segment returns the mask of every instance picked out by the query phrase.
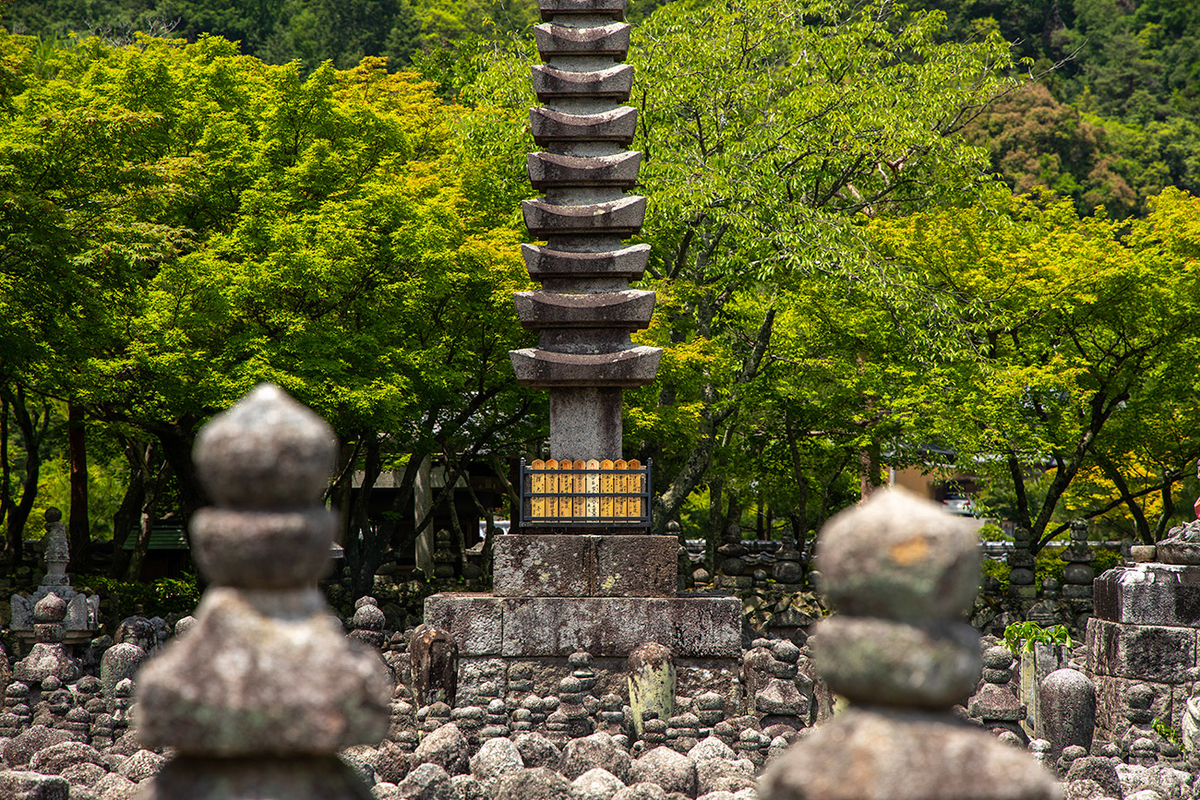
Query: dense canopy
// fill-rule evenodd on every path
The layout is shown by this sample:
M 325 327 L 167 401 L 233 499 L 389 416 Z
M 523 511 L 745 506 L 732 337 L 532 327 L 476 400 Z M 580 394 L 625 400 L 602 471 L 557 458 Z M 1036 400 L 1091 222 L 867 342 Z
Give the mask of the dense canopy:
M 639 340 L 665 349 L 658 381 L 626 396 L 626 455 L 655 461 L 657 530 L 680 518 L 686 536 L 718 536 L 745 517 L 780 521 L 799 544 L 835 509 L 904 466 L 980 477 L 982 510 L 1052 538 L 1072 516 L 1093 518 L 1111 534 L 1155 541 L 1190 505 L 1200 441 L 1197 377 L 1188 359 L 1200 330 L 1196 100 L 1197 22 L 1167 0 L 1120 7 L 1105 0 L 1046 3 L 837 3 L 818 0 L 674 0 L 631 5 L 641 187 L 651 203 L 641 239 L 654 247 L 644 286 L 659 294 L 655 321 Z M 540 452 L 547 425 L 544 396 L 515 385 L 506 351 L 527 344 L 509 297 L 529 284 L 519 254 L 527 152 L 531 4 L 447 4 L 431 0 L 220 2 L 12 2 L 0 23 L 0 281 L 0 516 L 9 555 L 17 554 L 46 504 L 71 505 L 72 538 L 146 539 L 157 517 L 189 514 L 205 501 L 187 455 L 199 425 L 261 380 L 274 381 L 331 421 L 342 447 L 331 495 L 347 531 L 365 531 L 371 483 L 393 468 L 407 490 L 430 455 L 452 472 L 488 460 L 503 480 L 506 460 Z M 380 542 L 355 534 L 350 555 L 366 580 Z

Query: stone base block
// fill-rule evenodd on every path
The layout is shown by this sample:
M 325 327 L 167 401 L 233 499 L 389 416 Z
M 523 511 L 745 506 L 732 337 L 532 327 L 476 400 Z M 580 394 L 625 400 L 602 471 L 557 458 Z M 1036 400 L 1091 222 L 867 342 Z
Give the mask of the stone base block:
M 753 587 L 753 578 L 750 576 L 731 576 L 718 574 L 715 579 L 715 583 L 718 587 L 732 590 L 743 589 L 747 589 Z
M 1197 630 L 1193 628 L 1163 626 L 1122 624 L 1096 618 L 1088 620 L 1086 639 L 1089 671 L 1094 675 L 1106 675 L 1164 684 L 1177 684 L 1197 680 Z
M 652 640 L 668 647 L 677 658 L 738 658 L 741 652 L 741 603 L 736 597 L 699 595 L 665 598 L 641 597 L 628 598 L 604 597 L 569 598 L 555 597 L 500 597 L 482 594 L 442 593 L 425 599 L 425 623 L 447 630 L 454 636 L 462 656 L 543 657 L 565 656 L 584 649 L 596 657 L 624 657 L 637 647 Z
M 1149 687 L 1153 693 L 1151 710 L 1153 718 L 1169 722 L 1174 730 L 1180 730 L 1185 707 L 1196 683 L 1168 684 L 1104 675 L 1094 675 L 1093 679 L 1097 694 L 1096 723 L 1095 739 L 1117 742 L 1130 730 L 1130 723 L 1126 718 L 1127 704 L 1124 693 L 1135 684 Z
M 1189 627 L 1200 627 L 1200 566 L 1174 565 L 1150 562 L 1109 569 L 1094 581 L 1095 615 L 1101 619 L 1119 623 Z
M 509 534 L 494 539 L 494 571 L 493 594 L 504 597 L 671 597 L 677 592 L 678 540 L 676 536 L 551 534 L 537 535 Z
M 1094 593 L 1093 585 L 1081 585 L 1069 584 L 1062 587 L 1062 595 L 1065 599 L 1076 600 L 1092 600 Z
M 485 697 L 522 700 L 530 692 L 541 697 L 557 693 L 560 680 L 574 669 L 565 657 L 462 657 L 459 663 L 457 705 L 472 703 L 486 705 Z M 694 697 L 712 690 L 725 698 L 727 712 L 733 716 L 742 705 L 739 658 L 674 658 L 678 697 Z M 614 693 L 628 703 L 628 666 L 625 658 L 599 657 L 591 662 L 597 682 L 590 693 L 597 697 Z

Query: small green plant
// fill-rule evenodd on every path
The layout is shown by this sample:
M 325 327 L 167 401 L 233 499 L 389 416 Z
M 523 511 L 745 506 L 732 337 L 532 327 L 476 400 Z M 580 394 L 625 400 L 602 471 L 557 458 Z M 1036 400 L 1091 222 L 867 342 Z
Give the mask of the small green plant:
M 1122 562 L 1122 556 L 1120 550 L 1104 549 L 1098 549 L 1096 552 L 1096 559 L 1091 563 L 1097 576 L 1110 569 L 1117 566 Z
M 1022 649 L 1026 652 L 1032 652 L 1035 644 L 1040 643 L 1052 646 L 1064 646 L 1068 648 L 1072 647 L 1073 642 L 1069 632 L 1065 625 L 1056 625 L 1049 628 L 1044 628 L 1036 622 L 1028 621 L 1010 624 L 1004 631 L 1004 644 L 1014 655 L 1018 655 Z
M 981 568 L 982 574 L 985 578 L 990 577 L 994 578 L 999 581 L 1001 594 L 1007 592 L 1011 568 L 1009 565 L 1002 561 L 985 558 L 981 562 Z
M 1153 730 L 1157 733 L 1164 739 L 1178 746 L 1182 746 L 1182 738 L 1179 732 L 1171 726 L 1169 722 L 1159 718 L 1155 718 L 1152 723 Z
M 106 616 L 118 620 L 139 613 L 148 617 L 152 616 L 183 615 L 192 613 L 200 599 L 201 591 L 195 576 L 186 575 L 182 578 L 162 578 L 149 582 L 124 582 L 102 575 L 91 574 L 78 577 L 75 581 L 79 590 L 89 594 L 100 594 L 103 608 L 109 609 Z

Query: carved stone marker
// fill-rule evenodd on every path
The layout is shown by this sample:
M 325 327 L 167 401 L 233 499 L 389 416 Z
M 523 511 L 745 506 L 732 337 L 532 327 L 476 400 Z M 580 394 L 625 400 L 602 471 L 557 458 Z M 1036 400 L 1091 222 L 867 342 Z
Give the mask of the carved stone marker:
M 337 518 L 320 503 L 335 453 L 333 437 L 325 423 L 274 386 L 262 385 L 202 429 L 195 448 L 197 472 L 217 507 L 203 509 L 192 520 L 193 549 L 198 565 L 212 583 L 197 608 L 195 626 L 145 665 L 139 676 L 138 736 L 146 747 L 175 747 L 178 752 L 142 795 L 143 800 L 186 798 L 281 800 L 297 798 L 369 798 L 369 791 L 335 755 L 340 748 L 379 741 L 387 731 L 390 693 L 383 663 L 376 652 L 348 639 L 315 587 L 326 566 Z
M 950 714 L 950 707 L 970 695 L 980 675 L 979 634 L 960 620 L 972 604 L 979 576 L 977 539 L 962 521 L 933 504 L 898 491 L 880 491 L 866 503 L 838 514 L 823 528 L 816 553 L 827 600 L 839 613 L 820 622 L 812 640 L 819 670 L 832 689 L 848 698 L 854 706 L 820 727 L 775 762 L 759 785 L 764 800 L 860 800 L 864 798 L 891 798 L 895 800 L 1049 800 L 1060 795 L 1052 776 L 1028 755 Z
M 22 642 L 38 641 L 35 631 L 34 606 L 52 592 L 67 604 L 62 621 L 63 634 L 61 641 L 67 644 L 81 644 L 93 637 L 99 628 L 99 595 L 83 595 L 72 588 L 66 568 L 70 560 L 68 535 L 59 508 L 50 507 L 45 510 L 46 525 L 44 558 L 46 573 L 37 589 L 29 596 L 16 594 L 11 597 L 11 618 L 9 627 Z

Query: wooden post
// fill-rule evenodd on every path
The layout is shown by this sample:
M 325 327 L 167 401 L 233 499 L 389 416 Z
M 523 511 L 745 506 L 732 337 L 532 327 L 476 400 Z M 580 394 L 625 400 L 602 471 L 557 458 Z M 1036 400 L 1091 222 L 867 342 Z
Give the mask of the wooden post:
M 545 469 L 545 462 L 540 459 L 536 459 L 531 463 L 530 487 L 531 505 L 530 514 L 532 518 L 544 518 L 546 514 L 546 500 L 545 496 L 546 486 L 546 475 L 537 471 Z
M 600 477 L 596 471 L 600 469 L 600 462 L 595 459 L 589 459 L 586 463 L 586 469 L 589 471 L 586 476 L 586 517 L 591 518 L 598 518 L 600 513 L 600 504 L 598 494 L 600 490 Z
M 610 519 L 614 518 L 614 498 L 610 496 L 614 492 L 615 482 L 614 477 L 609 471 L 600 476 L 600 493 L 605 496 L 600 497 L 600 518 Z M 600 462 L 600 469 L 607 471 L 614 469 L 613 460 L 605 459 Z
M 579 519 L 586 517 L 586 501 L 585 494 L 587 490 L 586 477 L 583 471 L 586 467 L 586 463 L 580 459 L 576 459 L 573 463 L 572 467 L 574 471 L 572 491 L 573 492 L 572 517 Z
M 561 498 L 557 496 L 561 489 L 561 477 L 552 473 L 546 476 L 545 489 L 548 495 L 546 503 L 546 515 L 550 518 L 557 518 L 562 516 L 562 509 Z M 545 462 L 547 470 L 558 470 L 560 466 L 558 460 L 550 459 Z

